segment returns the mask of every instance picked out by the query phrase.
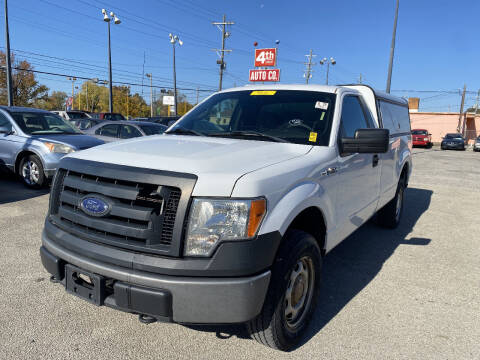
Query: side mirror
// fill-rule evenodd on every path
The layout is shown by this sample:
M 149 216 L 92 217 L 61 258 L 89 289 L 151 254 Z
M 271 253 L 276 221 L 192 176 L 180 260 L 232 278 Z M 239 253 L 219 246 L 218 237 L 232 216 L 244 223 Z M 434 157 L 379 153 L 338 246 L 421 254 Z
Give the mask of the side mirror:
M 4 127 L 0 127 L 0 134 L 3 134 L 10 135 L 14 133 L 12 129 L 10 128 Z
M 384 153 L 388 152 L 389 148 L 389 129 L 378 129 L 360 129 L 356 130 L 354 138 L 341 138 L 342 153 Z

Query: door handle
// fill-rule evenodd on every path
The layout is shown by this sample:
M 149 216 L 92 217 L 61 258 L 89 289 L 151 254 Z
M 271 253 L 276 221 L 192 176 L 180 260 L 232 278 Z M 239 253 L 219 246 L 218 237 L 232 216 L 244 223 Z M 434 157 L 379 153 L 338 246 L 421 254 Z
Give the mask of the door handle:
M 374 156 L 373 154 L 372 165 L 374 167 L 376 167 L 378 165 L 379 161 L 379 157 L 376 153 Z

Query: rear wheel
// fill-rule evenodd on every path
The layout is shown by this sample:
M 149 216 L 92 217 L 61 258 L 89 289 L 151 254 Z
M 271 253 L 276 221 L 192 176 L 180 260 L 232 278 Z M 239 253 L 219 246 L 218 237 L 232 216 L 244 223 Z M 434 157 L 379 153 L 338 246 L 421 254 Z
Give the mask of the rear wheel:
M 305 331 L 314 311 L 319 294 L 320 284 L 320 274 L 322 259 L 320 250 L 315 238 L 309 234 L 298 230 L 292 230 L 287 233 L 279 251 L 272 270 L 272 276 L 269 288 L 261 313 L 247 324 L 247 328 L 252 338 L 266 346 L 283 351 L 287 351 L 297 345 Z
M 21 160 L 19 168 L 19 174 L 22 179 L 23 183 L 28 187 L 33 188 L 40 188 L 46 184 L 46 178 L 44 172 L 43 166 L 40 159 L 35 155 L 28 155 Z
M 402 175 L 397 186 L 395 197 L 380 210 L 377 215 L 377 220 L 380 225 L 389 228 L 395 228 L 399 225 L 403 211 L 405 191 L 406 184 L 404 175 Z

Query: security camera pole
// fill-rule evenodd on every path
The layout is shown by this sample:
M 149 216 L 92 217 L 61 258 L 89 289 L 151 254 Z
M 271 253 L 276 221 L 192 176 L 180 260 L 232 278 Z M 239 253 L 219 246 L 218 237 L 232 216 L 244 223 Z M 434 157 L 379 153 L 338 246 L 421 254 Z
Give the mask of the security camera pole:
M 322 65 L 327 64 L 326 79 L 326 85 L 330 84 L 329 83 L 329 70 L 330 64 L 333 65 L 337 64 L 336 63 L 336 61 L 332 56 L 330 59 L 324 58 L 319 62 Z
M 170 33 L 169 35 L 173 48 L 173 75 L 174 95 L 174 116 L 176 116 L 177 112 L 177 100 L 176 79 L 176 72 L 175 53 L 175 44 L 178 42 L 181 47 L 183 45 L 183 41 L 179 39 L 179 37 Z
M 6 44 L 6 57 L 7 75 L 6 73 L 7 81 L 7 88 L 8 106 L 13 106 L 13 95 L 12 82 L 11 65 L 11 61 L 10 44 L 9 37 L 8 14 L 8 9 L 7 0 L 4 0 L 5 12 L 5 22 Z
M 102 13 L 104 16 L 104 21 L 107 22 L 108 26 L 108 51 L 109 73 L 109 112 L 112 113 L 113 111 L 112 80 L 112 75 L 111 54 L 111 44 L 110 27 L 110 23 L 111 17 L 114 21 L 114 24 L 120 24 L 121 22 L 117 16 L 112 12 L 110 12 L 110 16 L 109 18 L 107 10 L 103 9 L 102 8 Z

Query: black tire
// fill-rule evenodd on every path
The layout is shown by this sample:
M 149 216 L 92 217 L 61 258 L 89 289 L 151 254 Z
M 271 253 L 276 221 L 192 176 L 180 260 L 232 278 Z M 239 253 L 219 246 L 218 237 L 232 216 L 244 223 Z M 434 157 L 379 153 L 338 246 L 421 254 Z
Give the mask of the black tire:
M 401 221 L 401 217 L 403 213 L 405 190 L 406 186 L 405 179 L 404 175 L 402 175 L 397 186 L 395 197 L 382 208 L 378 212 L 377 217 L 377 221 L 379 225 L 385 227 L 393 229 L 397 227 Z
M 285 351 L 291 350 L 298 344 L 306 330 L 316 305 L 320 289 L 320 276 L 322 261 L 321 251 L 314 237 L 307 233 L 297 230 L 290 230 L 285 235 L 272 269 L 272 275 L 269 287 L 261 313 L 254 319 L 247 323 L 247 329 L 251 337 L 260 343 L 274 349 Z M 308 269 L 308 276 L 303 275 L 302 269 Z M 305 289 L 305 278 L 308 285 Z M 292 283 L 292 277 L 296 277 Z M 287 292 L 290 288 L 289 297 Z M 298 311 L 296 316 L 294 311 Z M 290 303 L 290 307 L 286 304 Z
M 42 163 L 38 156 L 34 155 L 28 155 L 23 158 L 20 162 L 18 173 L 26 187 L 38 189 L 43 187 L 46 183 L 46 178 L 43 167 Z

